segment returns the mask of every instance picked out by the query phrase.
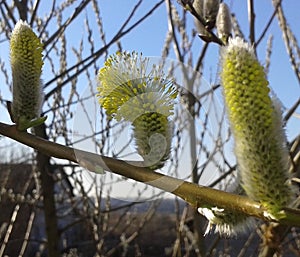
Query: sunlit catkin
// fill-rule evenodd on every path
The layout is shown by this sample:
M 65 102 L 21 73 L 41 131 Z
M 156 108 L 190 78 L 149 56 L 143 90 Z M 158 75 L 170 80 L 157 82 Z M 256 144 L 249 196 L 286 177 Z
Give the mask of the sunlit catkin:
M 260 202 L 268 211 L 268 215 L 274 218 L 280 218 L 282 214 L 282 207 L 289 205 L 292 199 L 292 188 L 288 181 L 288 154 L 285 142 L 285 137 L 282 124 L 281 111 L 274 105 L 269 93 L 268 82 L 263 68 L 258 61 L 251 46 L 239 38 L 229 39 L 229 44 L 222 49 L 221 58 L 221 80 L 230 123 L 235 142 L 235 149 L 242 186 L 249 197 Z
M 169 117 L 173 112 L 174 104 L 174 100 L 177 95 L 175 88 L 170 80 L 166 79 L 161 69 L 156 66 L 149 66 L 149 60 L 136 53 L 119 52 L 109 57 L 104 66 L 99 72 L 98 77 L 99 84 L 97 88 L 98 92 L 98 98 L 100 105 L 104 108 L 109 119 L 115 118 L 118 121 L 122 120 L 129 121 L 133 127 L 133 133 L 137 148 L 137 152 L 143 157 L 145 166 L 155 169 L 162 167 L 164 163 L 169 157 L 171 145 L 172 133 L 172 126 Z
M 19 21 L 12 32 L 10 42 L 10 55 L 13 84 L 13 91 L 12 114 L 13 121 L 17 124 L 18 129 L 25 130 L 32 125 L 31 121 L 40 117 L 42 101 L 43 97 L 41 83 L 41 75 L 43 63 L 42 54 L 43 47 L 41 42 L 26 22 L 22 21 Z M 40 119 L 43 121 L 44 118 Z

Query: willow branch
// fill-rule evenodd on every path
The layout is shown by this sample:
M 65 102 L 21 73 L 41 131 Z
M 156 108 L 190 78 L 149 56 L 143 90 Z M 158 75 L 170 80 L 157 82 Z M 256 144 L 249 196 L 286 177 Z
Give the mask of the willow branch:
M 158 188 L 171 193 L 181 198 L 196 208 L 203 206 L 216 206 L 231 211 L 244 213 L 250 216 L 256 217 L 266 221 L 272 221 L 276 222 L 266 215 L 266 210 L 258 203 L 244 196 L 237 195 L 207 187 L 202 186 L 185 181 L 156 172 L 146 168 L 133 165 L 138 163 L 124 161 L 92 153 L 61 145 L 41 138 L 26 132 L 21 132 L 17 130 L 15 125 L 10 125 L 0 122 L 0 134 L 10 138 L 35 149 L 45 154 L 56 158 L 68 160 L 77 163 L 91 171 L 96 171 L 100 166 L 106 170 Z M 300 226 L 300 211 L 295 209 L 285 208 L 286 217 L 280 220 L 280 224 Z

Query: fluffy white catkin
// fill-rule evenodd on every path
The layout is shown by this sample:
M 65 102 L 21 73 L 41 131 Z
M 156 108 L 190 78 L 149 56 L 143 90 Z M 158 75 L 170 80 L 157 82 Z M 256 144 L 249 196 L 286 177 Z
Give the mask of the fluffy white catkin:
M 118 52 L 107 59 L 103 68 L 99 70 L 98 78 L 99 84 L 97 88 L 98 92 L 98 98 L 100 105 L 104 108 L 109 119 L 115 118 L 117 121 L 124 120 L 131 122 L 137 150 L 144 160 L 144 165 L 152 169 L 156 169 L 162 167 L 169 156 L 171 148 L 172 134 L 172 126 L 169 120 L 169 116 L 173 113 L 174 103 L 177 93 L 173 84 L 169 79 L 166 79 L 160 68 L 154 65 L 151 70 L 147 69 L 149 60 L 136 53 Z

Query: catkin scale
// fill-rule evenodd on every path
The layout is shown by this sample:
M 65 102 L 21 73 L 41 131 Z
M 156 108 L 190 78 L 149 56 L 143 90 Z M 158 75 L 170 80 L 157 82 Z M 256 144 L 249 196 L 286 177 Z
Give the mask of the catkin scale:
M 194 18 L 194 22 L 198 32 L 201 36 L 209 36 L 209 34 L 206 29 L 204 25 L 196 18 Z M 195 0 L 193 3 L 193 7 L 198 15 L 203 18 L 203 10 L 204 0 Z
M 136 140 L 137 150 L 140 155 L 144 157 L 145 166 L 149 167 L 153 169 L 161 168 L 164 164 L 165 161 L 169 158 L 171 143 L 172 128 L 170 123 L 167 117 L 162 114 L 158 113 L 153 113 L 149 112 L 141 115 L 133 122 L 133 127 L 134 137 Z

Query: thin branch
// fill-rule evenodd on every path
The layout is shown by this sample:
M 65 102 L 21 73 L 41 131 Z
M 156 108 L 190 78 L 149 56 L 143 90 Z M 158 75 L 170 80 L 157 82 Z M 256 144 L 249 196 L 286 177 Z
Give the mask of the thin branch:
M 233 172 L 234 171 L 235 171 L 237 166 L 235 165 L 232 167 L 218 178 L 213 182 L 209 185 L 209 187 L 213 187 L 215 186 L 228 176 L 232 174 Z
M 175 52 L 176 55 L 178 60 L 183 63 L 184 62 L 183 57 L 183 55 L 181 53 L 180 48 L 175 31 L 174 21 L 172 15 L 172 7 L 171 2 L 170 0 L 166 0 L 166 4 L 168 13 L 168 26 L 169 31 L 171 31 L 174 44 Z
M 245 39 L 244 33 L 242 31 L 239 23 L 237 19 L 235 14 L 233 13 L 232 12 L 231 18 L 232 22 L 232 26 L 233 32 L 235 37 L 239 37 L 243 39 Z
M 203 47 L 200 55 L 198 59 L 197 63 L 195 67 L 195 71 L 199 72 L 200 68 L 203 63 L 203 60 L 207 51 L 209 45 L 210 44 L 206 42 Z M 194 73 L 194 75 L 193 79 L 195 79 L 197 73 Z
M 300 54 L 299 47 L 296 38 L 290 28 L 287 22 L 286 16 L 285 16 L 283 11 L 282 4 L 278 5 L 278 0 L 277 1 L 273 0 L 273 4 L 276 4 L 277 12 L 277 16 L 279 23 L 280 29 L 281 27 L 283 37 L 286 47 L 288 54 L 290 58 L 291 65 L 294 71 L 297 78 L 299 85 L 300 83 L 300 72 L 299 68 L 298 61 Z M 294 51 L 296 51 L 296 55 L 295 56 Z
M 269 70 L 271 63 L 271 58 L 273 43 L 273 37 L 274 36 L 270 35 L 267 42 L 267 46 L 265 62 L 264 68 L 265 70 L 265 74 L 267 75 L 269 74 Z
M 30 233 L 32 229 L 33 224 L 36 213 L 35 212 L 31 212 L 31 214 L 28 221 L 26 230 L 24 240 L 22 244 L 22 246 L 20 252 L 18 256 L 24 256 L 24 254 L 29 243 L 30 237 Z
M 20 0 L 18 1 L 14 1 L 16 7 L 17 7 L 21 20 L 26 21 L 27 21 L 28 13 L 28 0 Z
M 65 23 L 61 26 L 59 28 L 55 33 L 53 33 L 51 37 L 44 43 L 44 47 L 46 48 L 53 40 L 59 38 L 59 37 L 61 34 L 81 12 L 86 6 L 90 1 L 91 0 L 88 0 L 81 2 L 79 6 L 76 7 L 74 12 L 69 19 L 67 19 Z
M 9 15 L 6 15 L 1 5 L 0 6 L 1 13 L 3 18 L 5 22 L 5 24 L 7 28 L 5 31 L 6 37 L 9 38 L 9 32 L 7 31 L 12 31 L 12 28 L 10 24 L 7 16 L 9 16 L 15 25 L 16 21 L 9 7 L 8 7 L 6 2 L 4 0 L 3 4 L 8 14 Z
M 255 47 L 256 48 L 264 37 L 270 26 L 271 26 L 272 22 L 274 19 L 276 15 L 277 11 L 278 8 L 281 3 L 281 0 L 277 3 L 277 4 L 273 13 L 265 27 L 259 38 L 255 43 L 254 45 Z
M 249 27 L 249 35 L 250 43 L 253 44 L 255 43 L 255 18 L 254 5 L 253 0 L 248 0 L 248 11 Z
M 150 170 L 150 169 L 132 165 L 128 162 L 68 147 L 55 143 L 46 140 L 25 132 L 21 132 L 17 130 L 15 125 L 10 125 L 0 122 L 0 134 L 15 140 L 33 148 L 47 155 L 61 159 L 65 159 L 83 165 L 91 171 L 95 171 L 99 170 L 99 166 L 109 171 L 147 184 L 171 193 L 181 198 L 196 208 L 200 206 L 216 206 L 231 211 L 244 213 L 268 221 L 273 221 L 266 215 L 268 211 L 258 203 L 244 196 L 237 195 L 206 187 L 195 184 L 172 177 Z M 300 211 L 295 209 L 284 208 L 286 216 L 280 220 L 280 224 L 298 226 L 300 226 Z
M 288 111 L 285 115 L 283 120 L 284 122 L 285 124 L 295 112 L 297 109 L 299 105 L 300 107 L 300 97 Z
M 34 21 L 34 20 L 36 16 L 37 11 L 41 0 L 36 0 L 35 4 L 34 5 L 32 15 L 30 21 L 30 23 L 29 23 L 32 28 Z
M 20 208 L 20 204 L 16 204 L 12 213 L 8 228 L 4 238 L 2 244 L 0 248 L 0 256 L 3 256 L 4 254 L 5 249 L 9 241 L 10 236 L 11 236 L 14 225 L 16 221 L 17 216 Z
M 55 8 L 56 2 L 55 0 L 52 1 L 52 6 L 50 11 L 48 12 L 50 13 L 45 22 L 44 22 L 39 35 L 39 38 L 42 38 L 43 33 L 45 32 L 47 27 L 48 27 L 48 25 L 52 18 L 55 12 Z

